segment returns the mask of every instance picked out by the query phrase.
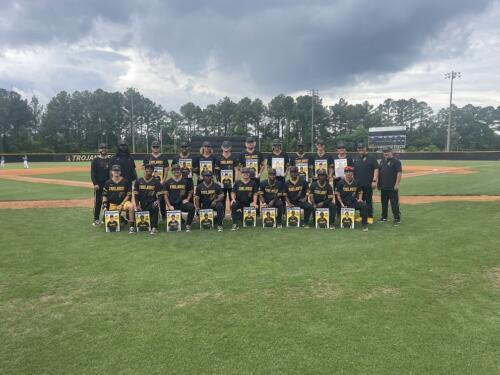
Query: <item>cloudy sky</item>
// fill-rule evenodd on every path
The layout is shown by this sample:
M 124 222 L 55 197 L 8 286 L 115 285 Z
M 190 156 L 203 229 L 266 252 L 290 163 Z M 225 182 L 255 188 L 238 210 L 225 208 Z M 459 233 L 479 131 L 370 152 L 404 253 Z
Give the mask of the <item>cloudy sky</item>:
M 376 104 L 387 98 L 415 98 L 426 101 L 435 108 L 448 105 L 449 81 L 444 79 L 444 73 L 453 70 L 462 72 L 462 78 L 456 82 L 455 100 L 456 104 L 500 105 L 500 0 L 387 0 L 382 2 L 370 0 L 258 0 L 248 1 L 226 0 L 19 0 L 0 0 L 0 87 L 15 90 L 27 96 L 37 95 L 44 104 L 58 91 L 93 90 L 98 88 L 113 91 L 134 87 L 166 108 L 176 110 L 188 100 L 203 106 L 228 95 L 235 100 L 245 96 L 262 98 L 266 100 L 280 93 L 297 95 L 315 87 L 327 104 L 344 97 L 352 103 L 367 100 Z

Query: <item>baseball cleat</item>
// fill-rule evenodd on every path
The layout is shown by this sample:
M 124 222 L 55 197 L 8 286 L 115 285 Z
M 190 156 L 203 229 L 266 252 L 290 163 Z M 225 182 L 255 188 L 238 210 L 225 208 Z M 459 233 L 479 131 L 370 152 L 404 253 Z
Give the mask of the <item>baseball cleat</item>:
M 277 225 L 277 229 L 282 229 L 283 228 L 282 224 L 278 224 L 280 225 Z
M 223 231 L 223 227 L 222 226 L 218 226 L 217 229 L 218 232 L 222 232 Z
M 310 229 L 310 226 L 307 224 L 302 224 L 302 226 L 301 227 L 305 229 Z
M 387 222 L 387 219 L 385 218 L 381 218 L 377 220 L 377 222 L 382 223 Z
M 131 234 L 135 233 L 135 229 L 132 225 L 129 229 L 129 234 Z
M 188 233 L 189 232 L 190 232 L 192 228 L 191 225 L 186 225 L 185 231 Z
M 401 220 L 399 219 L 395 220 L 394 221 L 394 225 L 399 225 L 401 222 Z
M 330 225 L 329 229 L 331 230 L 335 230 L 336 229 L 335 225 Z
M 234 231 L 238 230 L 239 228 L 237 224 L 233 224 L 231 230 Z
M 364 225 L 362 231 L 364 232 L 368 232 L 369 228 L 368 230 L 368 226 L 365 225 L 365 227 Z
M 158 230 L 156 228 L 152 228 L 150 232 L 151 235 L 154 235 L 158 233 Z
M 100 224 L 101 224 L 99 220 L 96 220 L 91 224 L 95 227 L 100 226 Z

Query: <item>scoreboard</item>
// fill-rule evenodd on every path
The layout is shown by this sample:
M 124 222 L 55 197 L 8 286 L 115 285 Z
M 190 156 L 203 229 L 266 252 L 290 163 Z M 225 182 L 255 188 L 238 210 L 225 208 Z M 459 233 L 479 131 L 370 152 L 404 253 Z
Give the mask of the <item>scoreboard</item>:
M 392 149 L 399 150 L 405 149 L 406 145 L 406 127 L 401 127 L 394 126 L 392 127 L 374 127 L 369 129 L 368 144 L 368 149 L 380 150 L 386 147 L 391 147 Z

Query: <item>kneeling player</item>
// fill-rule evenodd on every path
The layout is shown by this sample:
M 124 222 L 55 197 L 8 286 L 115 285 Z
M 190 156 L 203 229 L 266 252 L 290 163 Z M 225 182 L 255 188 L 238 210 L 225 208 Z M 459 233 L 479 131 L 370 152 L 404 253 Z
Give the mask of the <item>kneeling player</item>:
M 261 207 L 265 208 L 268 207 L 272 208 L 276 208 L 277 214 L 277 227 L 282 229 L 283 205 L 281 195 L 284 194 L 285 189 L 281 182 L 277 180 L 276 175 L 276 170 L 272 168 L 268 170 L 268 179 L 261 182 L 259 192 Z M 273 227 L 274 225 L 274 219 L 273 221 Z
M 166 205 L 168 210 L 179 210 L 188 213 L 186 224 L 186 232 L 191 232 L 191 226 L 195 213 L 195 208 L 191 201 L 193 194 L 193 186 L 191 180 L 182 177 L 181 169 L 178 165 L 174 165 L 172 168 L 173 177 L 164 182 L 164 190 Z
M 295 165 L 290 168 L 290 179 L 286 183 L 286 203 L 288 207 L 299 207 L 304 210 L 304 221 L 302 225 L 305 228 L 309 227 L 309 222 L 311 213 L 313 212 L 313 208 L 311 204 L 307 202 L 307 198 L 308 184 L 304 178 L 300 178 L 299 171 Z
M 367 221 L 368 219 L 368 208 L 366 204 L 362 199 L 363 191 L 356 180 L 354 179 L 353 172 L 353 167 L 349 166 L 344 168 L 344 178 L 338 181 L 336 195 L 337 199 L 342 207 L 353 208 L 361 212 L 363 231 L 368 231 Z
M 335 229 L 335 205 L 333 201 L 334 195 L 332 186 L 328 183 L 327 178 L 327 174 L 325 170 L 319 170 L 317 173 L 317 180 L 311 183 L 309 190 L 309 203 L 315 208 L 329 208 L 329 225 L 330 229 Z
M 241 180 L 236 181 L 231 192 L 231 211 L 233 224 L 232 229 L 233 231 L 239 229 L 238 223 L 241 219 L 243 207 L 257 207 L 257 198 L 258 188 L 255 182 L 250 177 L 250 170 L 247 168 L 243 168 L 241 172 Z
M 196 188 L 194 201 L 197 210 L 202 209 L 210 209 L 215 210 L 217 215 L 216 220 L 217 227 L 219 232 L 222 232 L 223 228 L 223 220 L 225 212 L 223 201 L 225 197 L 224 193 L 221 188 L 220 185 L 212 180 L 212 172 L 206 170 L 203 174 L 203 181 Z
M 105 210 L 122 212 L 125 211 L 131 224 L 129 231 L 130 233 L 134 233 L 134 228 L 133 224 L 134 220 L 134 211 L 133 206 L 131 203 L 131 185 L 129 181 L 121 176 L 121 167 L 118 165 L 113 165 L 111 169 L 111 178 L 104 183 L 102 195 L 103 203 L 103 209 Z
M 151 222 L 151 234 L 156 234 L 158 230 L 158 218 L 159 214 L 160 198 L 162 195 L 162 187 L 160 181 L 153 176 L 154 168 L 153 164 L 146 164 L 144 168 L 144 176 L 135 181 L 133 195 L 133 202 L 135 210 L 144 211 L 149 211 Z

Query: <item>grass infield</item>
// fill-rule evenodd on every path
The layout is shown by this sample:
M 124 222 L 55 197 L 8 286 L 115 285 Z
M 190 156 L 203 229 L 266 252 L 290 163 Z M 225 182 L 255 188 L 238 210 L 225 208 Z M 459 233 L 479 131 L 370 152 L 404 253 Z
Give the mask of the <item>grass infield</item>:
M 159 374 L 237 373 L 330 374 L 334 373 L 401 374 L 412 373 L 441 374 L 446 373 L 497 374 L 500 369 L 500 267 L 498 223 L 500 219 L 500 203 L 443 203 L 404 207 L 403 225 L 375 224 L 370 232 L 344 231 L 242 229 L 238 233 L 222 232 L 162 233 L 156 237 L 146 234 L 104 233 L 102 228 L 90 227 L 89 209 L 0 210 L 0 241 L 0 367 L 5 374 L 29 373 L 48 374 L 90 373 Z

